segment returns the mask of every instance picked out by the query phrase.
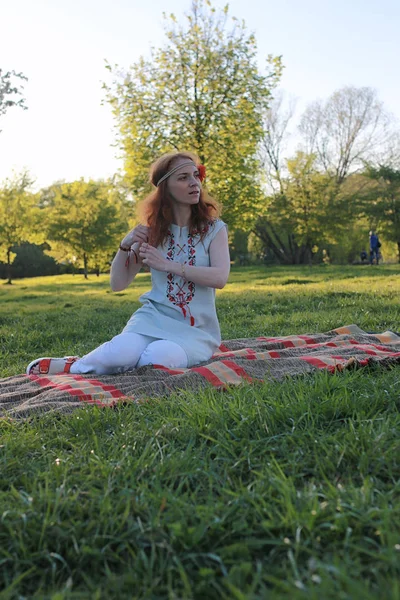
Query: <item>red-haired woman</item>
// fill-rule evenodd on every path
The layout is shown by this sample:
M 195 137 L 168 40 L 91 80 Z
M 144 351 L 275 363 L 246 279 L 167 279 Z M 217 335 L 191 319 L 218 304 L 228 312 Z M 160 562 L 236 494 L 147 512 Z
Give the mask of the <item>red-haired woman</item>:
M 224 287 L 229 276 L 230 262 L 226 225 L 218 217 L 218 207 L 201 186 L 206 171 L 194 154 L 186 152 L 165 154 L 151 166 L 150 178 L 155 190 L 142 204 L 143 221 L 147 224 L 137 226 L 124 237 L 111 266 L 111 287 L 113 291 L 121 291 L 131 283 L 144 263 L 151 269 L 152 289 L 140 298 L 142 305 L 132 316 L 121 333 L 83 357 L 43 358 L 31 362 L 27 369 L 28 374 L 44 375 L 65 372 L 76 374 L 94 373 L 98 375 L 116 373 L 150 364 L 157 364 L 172 368 L 185 368 L 210 359 L 220 343 L 220 330 L 215 307 L 215 289 Z

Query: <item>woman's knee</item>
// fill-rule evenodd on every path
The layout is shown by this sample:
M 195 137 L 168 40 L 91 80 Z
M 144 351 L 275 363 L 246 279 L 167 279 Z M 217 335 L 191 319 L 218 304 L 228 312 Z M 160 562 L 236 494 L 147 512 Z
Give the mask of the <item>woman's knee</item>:
M 137 365 L 139 367 L 151 364 L 158 364 L 170 368 L 186 368 L 188 363 L 187 355 L 183 348 L 174 342 L 166 340 L 157 340 L 148 345 L 141 355 Z
M 114 369 L 123 368 L 134 368 L 141 355 L 153 338 L 134 333 L 126 333 L 117 335 L 80 359 L 78 367 L 90 365 L 92 369 L 95 373 L 105 372 L 104 369 L 110 372 Z

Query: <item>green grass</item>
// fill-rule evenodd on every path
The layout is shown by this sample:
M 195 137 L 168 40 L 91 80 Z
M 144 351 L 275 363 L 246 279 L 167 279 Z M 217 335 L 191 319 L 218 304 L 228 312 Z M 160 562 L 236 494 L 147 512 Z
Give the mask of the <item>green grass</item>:
M 0 421 L 0 591 L 0 599 L 191 599 L 400 599 L 400 446 L 399 442 L 400 368 L 386 370 L 379 368 L 329 375 L 324 372 L 279 383 L 248 385 L 221 393 L 212 388 L 195 395 L 185 392 L 166 399 L 110 410 L 86 406 L 70 415 L 47 415 L 24 422 Z M 367 331 L 400 330 L 400 270 L 398 266 L 361 267 L 247 268 L 233 270 L 228 286 L 217 294 L 223 338 L 319 332 L 354 322 Z M 110 293 L 106 275 L 85 282 L 79 275 L 16 281 L 12 286 L 0 285 L 0 319 L 1 377 L 25 371 L 26 363 L 36 356 L 86 352 L 120 331 L 138 303 L 138 296 L 148 288 L 149 275 L 140 275 L 135 286 L 119 294 Z

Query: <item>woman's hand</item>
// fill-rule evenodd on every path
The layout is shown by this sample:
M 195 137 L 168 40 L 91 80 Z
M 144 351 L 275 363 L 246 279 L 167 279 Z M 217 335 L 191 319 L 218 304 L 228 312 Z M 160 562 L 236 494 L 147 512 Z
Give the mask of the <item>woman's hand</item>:
M 122 241 L 120 245 L 124 248 L 129 248 L 135 243 L 141 244 L 148 241 L 149 230 L 148 226 L 138 225 L 128 233 Z
M 143 263 L 154 269 L 158 271 L 168 271 L 168 266 L 170 262 L 155 248 L 147 243 L 143 243 L 139 250 L 139 254 Z

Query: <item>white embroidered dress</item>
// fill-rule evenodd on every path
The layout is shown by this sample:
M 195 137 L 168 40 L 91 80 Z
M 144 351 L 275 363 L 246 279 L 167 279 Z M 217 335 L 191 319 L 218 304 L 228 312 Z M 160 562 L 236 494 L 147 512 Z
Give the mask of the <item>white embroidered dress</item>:
M 215 307 L 215 289 L 197 284 L 177 275 L 151 269 L 152 289 L 140 297 L 140 301 L 143 305 L 132 316 L 122 332 L 133 332 L 159 339 L 164 339 L 175 342 L 181 346 L 187 354 L 189 367 L 210 358 L 221 342 L 220 330 Z M 222 220 L 218 219 L 207 224 L 204 238 L 200 241 L 200 234 L 189 234 L 189 227 L 181 227 L 171 224 L 166 242 L 157 248 L 166 259 L 192 266 L 210 266 L 209 247 L 219 230 L 226 226 Z

